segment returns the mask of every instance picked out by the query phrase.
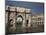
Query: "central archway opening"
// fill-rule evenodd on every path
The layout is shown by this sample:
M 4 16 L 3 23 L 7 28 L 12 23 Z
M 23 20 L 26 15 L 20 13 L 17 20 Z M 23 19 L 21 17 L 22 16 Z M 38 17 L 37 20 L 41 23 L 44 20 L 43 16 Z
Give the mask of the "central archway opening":
M 23 17 L 20 15 L 18 15 L 16 19 L 17 23 L 16 21 L 16 32 L 19 33 L 17 32 L 22 32 L 22 27 Z

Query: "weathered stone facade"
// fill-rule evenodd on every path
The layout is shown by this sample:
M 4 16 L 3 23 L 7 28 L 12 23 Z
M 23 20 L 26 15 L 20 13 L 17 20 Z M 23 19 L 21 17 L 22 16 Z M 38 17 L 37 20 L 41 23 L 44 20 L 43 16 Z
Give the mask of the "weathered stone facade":
M 44 14 L 40 14 L 32 15 L 32 13 L 31 9 L 29 9 L 22 7 L 11 6 L 7 6 L 6 8 L 5 17 L 6 21 L 5 19 L 6 23 L 6 25 L 7 29 L 6 27 L 7 32 L 13 33 L 17 33 L 30 32 L 43 32 L 44 30 Z
M 40 13 L 42 14 L 39 14 L 32 16 L 32 32 L 43 32 L 44 30 L 44 14 Z
M 11 31 L 11 32 L 20 32 L 20 31 L 16 31 L 16 29 L 20 26 L 20 29 L 17 30 L 22 30 L 23 32 L 26 32 L 27 30 L 26 29 L 28 29 L 28 32 L 32 32 L 29 30 L 29 28 L 31 28 L 31 9 L 23 8 L 22 7 L 9 6 L 6 10 L 7 12 L 6 13 L 7 13 L 7 15 L 6 18 L 7 20 L 6 20 L 7 22 L 6 23 L 8 23 L 9 22 L 11 24 L 11 27 L 9 28 L 9 31 Z M 20 25 L 17 26 L 17 19 L 18 17 L 21 17 L 21 19 L 18 19 L 20 22 L 22 18 L 22 21 Z M 8 13 L 8 12 L 10 12 Z M 8 18 L 7 17 L 8 16 Z M 18 23 L 20 23 L 18 22 Z M 9 15 L 8 14 L 9 14 Z M 10 20 L 11 20 L 11 21 Z M 10 22 L 9 21 L 10 21 Z

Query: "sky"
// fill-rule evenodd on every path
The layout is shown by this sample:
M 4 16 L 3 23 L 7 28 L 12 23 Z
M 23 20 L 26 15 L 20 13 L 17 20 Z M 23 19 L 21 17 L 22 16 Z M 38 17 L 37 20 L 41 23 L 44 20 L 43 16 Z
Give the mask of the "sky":
M 44 13 L 44 3 L 37 2 L 39 3 L 35 2 L 31 2 L 21 1 L 6 1 L 5 4 L 7 5 L 11 5 L 19 7 L 23 7 L 28 8 L 32 10 L 32 14 L 37 14 Z

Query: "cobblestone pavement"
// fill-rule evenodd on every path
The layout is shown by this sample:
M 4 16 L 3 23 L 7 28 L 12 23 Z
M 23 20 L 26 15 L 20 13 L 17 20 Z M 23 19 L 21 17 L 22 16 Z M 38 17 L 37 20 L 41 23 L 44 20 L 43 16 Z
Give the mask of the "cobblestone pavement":
M 39 25 L 36 27 L 32 27 L 32 32 L 37 32 L 35 33 L 40 32 L 44 32 L 44 25 Z

